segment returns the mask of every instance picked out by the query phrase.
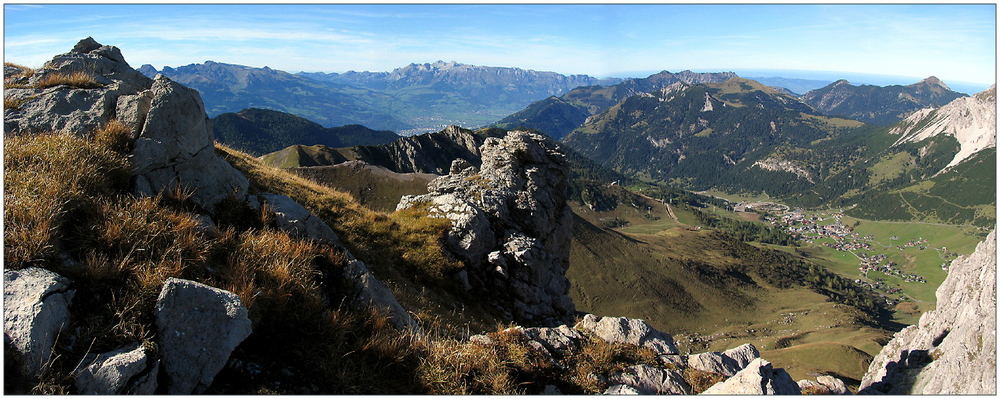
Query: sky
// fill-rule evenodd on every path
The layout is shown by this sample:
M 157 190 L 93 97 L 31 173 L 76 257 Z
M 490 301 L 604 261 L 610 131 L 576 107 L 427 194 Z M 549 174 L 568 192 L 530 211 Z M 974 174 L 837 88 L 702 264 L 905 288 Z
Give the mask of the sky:
M 996 5 L 428 5 L 266 5 L 262 4 L 184 5 L 4 5 L 4 60 L 37 67 L 54 55 L 68 51 L 79 39 L 92 35 L 100 43 L 118 46 L 132 67 L 150 63 L 157 68 L 212 61 L 278 69 L 293 72 L 387 71 L 409 64 L 442 60 L 481 65 L 517 67 L 599 77 L 641 75 L 638 71 L 682 70 L 711 71 L 830 71 L 920 78 L 933 75 L 943 80 L 992 84 L 996 76 Z

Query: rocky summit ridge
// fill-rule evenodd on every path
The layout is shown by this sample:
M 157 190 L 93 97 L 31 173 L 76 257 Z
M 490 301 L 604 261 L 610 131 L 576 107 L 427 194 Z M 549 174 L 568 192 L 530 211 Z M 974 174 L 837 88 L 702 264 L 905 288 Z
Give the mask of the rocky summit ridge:
M 501 138 L 488 137 L 479 149 L 483 166 L 477 168 L 464 159 L 452 162 L 449 174 L 431 181 L 426 195 L 402 197 L 397 210 L 426 205 L 433 215 L 448 218 L 453 223 L 447 238 L 448 248 L 469 266 L 458 276 L 469 289 L 486 293 L 496 307 L 508 314 L 508 318 L 524 323 L 548 325 L 568 320 L 576 310 L 568 295 L 569 283 L 565 276 L 568 261 L 572 214 L 566 202 L 568 195 L 568 172 L 565 156 L 545 137 L 534 133 L 514 131 Z

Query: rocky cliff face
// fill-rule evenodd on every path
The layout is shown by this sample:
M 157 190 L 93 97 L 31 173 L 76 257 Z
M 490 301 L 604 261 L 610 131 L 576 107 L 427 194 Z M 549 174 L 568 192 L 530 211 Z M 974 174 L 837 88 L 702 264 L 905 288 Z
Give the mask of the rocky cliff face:
M 953 136 L 958 142 L 960 147 L 959 151 L 944 169 L 946 169 L 956 165 L 982 150 L 996 147 L 996 89 L 995 85 L 990 88 L 973 96 L 958 98 L 939 108 L 926 108 L 914 112 L 889 131 L 890 134 L 901 135 L 894 145 L 910 142 L 918 142 L 939 135 Z
M 908 327 L 897 334 L 873 360 L 860 386 L 861 393 L 918 394 L 996 394 L 996 232 L 994 231 L 978 246 L 973 254 L 956 259 L 950 266 L 948 276 L 936 292 L 937 308 L 922 315 L 917 325 Z
M 458 277 L 468 283 L 467 288 L 482 292 L 494 306 L 513 320 L 531 325 L 552 325 L 571 318 L 575 310 L 568 293 L 569 285 L 565 275 L 568 264 L 572 213 L 566 202 L 568 195 L 568 172 L 564 155 L 544 137 L 533 133 L 514 131 L 501 138 L 488 138 L 480 148 L 482 166 L 478 169 L 464 160 L 453 161 L 449 175 L 433 180 L 428 187 L 429 194 L 403 197 L 397 209 L 427 206 L 434 215 L 450 219 L 453 224 L 448 236 L 448 248 L 469 266 Z
M 327 166 L 355 160 L 382 167 L 397 173 L 427 173 L 441 175 L 447 174 L 453 161 L 457 159 L 461 159 L 475 165 L 481 164 L 480 147 L 488 137 L 501 137 L 504 132 L 495 130 L 481 130 L 475 132 L 455 126 L 449 126 L 442 131 L 401 138 L 385 144 L 377 145 L 364 145 L 345 148 L 332 148 L 320 145 L 307 147 L 299 145 L 289 147 L 260 157 L 264 162 L 277 167 Z

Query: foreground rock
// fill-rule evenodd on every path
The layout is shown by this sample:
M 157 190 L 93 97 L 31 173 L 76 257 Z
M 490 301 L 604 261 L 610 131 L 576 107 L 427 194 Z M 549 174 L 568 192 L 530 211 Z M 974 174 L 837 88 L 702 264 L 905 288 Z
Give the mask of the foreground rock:
M 844 395 L 850 393 L 845 383 L 840 379 L 830 376 L 819 376 L 816 381 L 810 380 L 801 380 L 796 383 L 804 394 L 837 395 Z
M 21 368 L 25 375 L 36 375 L 42 372 L 50 360 L 56 339 L 62 329 L 68 325 L 70 316 L 69 309 L 75 291 L 69 288 L 70 281 L 55 273 L 39 268 L 28 268 L 4 272 L 4 333 L 5 347 L 9 344 L 21 356 Z
M 249 183 L 241 173 L 217 155 L 202 102 L 198 92 L 174 82 L 161 75 L 157 75 L 149 90 L 136 95 L 141 99 L 149 97 L 148 111 L 141 115 L 145 107 L 122 106 L 120 117 L 144 121 L 135 141 L 132 156 L 133 169 L 136 179 L 136 192 L 151 196 L 179 185 L 194 190 L 191 199 L 209 211 L 214 211 L 214 206 L 229 196 L 241 199 L 245 197 Z M 120 103 L 128 103 L 128 99 L 120 99 Z M 127 111 L 134 112 L 128 116 Z
M 4 116 L 5 134 L 35 134 L 45 132 L 63 132 L 80 136 L 90 135 L 113 120 L 121 122 L 130 129 L 135 140 L 131 160 L 135 177 L 135 192 L 151 196 L 179 185 L 193 191 L 190 199 L 210 213 L 221 200 L 229 196 L 244 199 L 248 186 L 248 180 L 234 168 L 216 155 L 207 117 L 199 93 L 159 75 L 153 81 L 131 68 L 115 46 L 104 46 L 88 38 L 79 42 L 70 52 L 58 55 L 32 74 L 22 72 L 11 77 L 14 88 L 5 91 L 5 97 L 22 103 L 16 107 L 5 107 Z M 84 74 L 94 80 L 91 84 L 62 84 L 50 87 L 43 87 L 46 80 L 72 74 Z
M 557 325 L 568 321 L 576 310 L 568 294 L 569 284 L 565 274 L 568 264 L 572 214 L 566 203 L 568 195 L 568 174 L 565 157 L 551 141 L 538 134 L 514 131 L 501 138 L 487 138 L 480 148 L 482 166 L 478 169 L 464 160 L 454 160 L 449 175 L 433 180 L 428 186 L 428 195 L 402 197 L 397 209 L 426 206 L 432 214 L 450 219 L 452 223 L 447 239 L 447 248 L 468 265 L 467 274 L 457 278 L 469 282 L 469 287 L 485 296 L 505 317 L 529 325 Z
M 86 366 L 82 369 L 76 379 L 76 385 L 80 394 L 89 395 L 113 395 L 120 394 L 151 395 L 156 392 L 159 362 L 148 357 L 144 349 L 139 344 L 91 357 L 85 362 Z
M 755 359 L 760 357 L 759 351 L 752 344 L 744 344 L 739 347 L 731 349 L 721 353 L 717 352 L 708 352 L 690 356 L 687 359 L 687 366 L 698 370 L 720 374 L 729 377 L 735 375 L 738 371 L 743 369 Z
M 917 325 L 910 326 L 896 334 L 873 360 L 860 385 L 860 393 L 924 394 L 996 394 L 996 234 L 994 230 L 976 249 L 973 254 L 954 260 L 949 269 L 949 275 L 936 292 L 937 308 L 922 315 Z
M 744 369 L 725 381 L 719 382 L 708 389 L 702 394 L 723 395 L 771 395 L 775 394 L 796 395 L 801 393 L 799 388 L 795 381 L 782 369 L 773 368 L 771 363 L 763 359 L 758 358 L 752 362 Z
M 622 317 L 603 317 L 587 314 L 577 327 L 582 330 L 589 332 L 600 338 L 613 343 L 625 343 L 649 348 L 659 355 L 673 355 L 678 353 L 675 343 L 670 335 L 654 329 L 641 319 L 630 319 Z
M 252 332 L 246 309 L 235 294 L 192 281 L 170 278 L 164 284 L 156 304 L 156 324 L 158 328 L 160 349 L 167 383 L 166 392 L 170 394 L 198 394 L 208 388 L 216 375 L 224 366 L 233 350 Z
M 611 383 L 617 384 L 607 390 L 604 394 L 625 394 L 622 388 L 633 390 L 638 394 L 646 395 L 685 394 L 691 394 L 691 388 L 681 375 L 674 371 L 645 365 L 632 366 L 610 378 Z

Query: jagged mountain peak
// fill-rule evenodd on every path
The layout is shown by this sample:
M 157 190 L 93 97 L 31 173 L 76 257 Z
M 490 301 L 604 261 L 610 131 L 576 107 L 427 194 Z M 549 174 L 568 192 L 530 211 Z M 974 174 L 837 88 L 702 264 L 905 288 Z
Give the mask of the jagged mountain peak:
M 951 90 L 949 86 L 948 86 L 941 80 L 935 76 L 930 76 L 926 78 L 915 84 L 911 85 L 912 86 L 923 84 L 923 85 L 936 86 L 949 90 Z
M 971 97 L 960 97 L 938 108 L 925 108 L 914 112 L 890 130 L 890 134 L 900 134 L 899 138 L 894 145 L 910 142 L 918 142 L 939 135 L 946 135 L 954 137 L 959 142 L 960 150 L 943 170 L 955 166 L 979 151 L 996 146 L 996 103 L 995 86 Z

